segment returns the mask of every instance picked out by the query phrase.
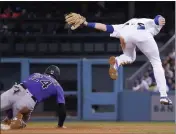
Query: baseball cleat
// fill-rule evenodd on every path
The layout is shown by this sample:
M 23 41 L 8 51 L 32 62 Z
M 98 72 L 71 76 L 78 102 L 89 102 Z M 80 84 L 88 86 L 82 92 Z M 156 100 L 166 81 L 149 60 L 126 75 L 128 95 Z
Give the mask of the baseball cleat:
M 167 97 L 160 97 L 160 103 L 166 105 L 172 105 L 172 101 Z
M 110 68 L 109 69 L 109 74 L 111 79 L 116 80 L 118 77 L 118 72 L 116 68 L 117 64 L 116 60 L 114 56 L 111 56 L 109 59 Z

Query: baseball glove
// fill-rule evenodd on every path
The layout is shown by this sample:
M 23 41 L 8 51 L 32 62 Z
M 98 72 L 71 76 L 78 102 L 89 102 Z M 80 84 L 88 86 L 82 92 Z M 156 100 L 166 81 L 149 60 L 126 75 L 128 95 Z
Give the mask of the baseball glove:
M 67 15 L 65 15 L 65 20 L 69 26 L 70 24 L 71 26 L 71 30 L 74 30 L 81 26 L 86 20 L 87 19 L 79 14 L 75 13 L 70 13 Z

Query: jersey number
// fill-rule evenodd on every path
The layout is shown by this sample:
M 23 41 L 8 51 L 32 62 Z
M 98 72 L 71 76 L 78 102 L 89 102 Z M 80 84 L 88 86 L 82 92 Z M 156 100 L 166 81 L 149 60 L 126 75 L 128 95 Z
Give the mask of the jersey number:
M 138 27 L 136 28 L 140 30 L 141 29 L 145 29 L 145 25 L 142 23 L 138 23 Z
M 44 89 L 48 88 L 51 83 L 52 85 L 52 82 L 48 80 L 40 80 L 40 81 L 42 85 L 43 90 Z

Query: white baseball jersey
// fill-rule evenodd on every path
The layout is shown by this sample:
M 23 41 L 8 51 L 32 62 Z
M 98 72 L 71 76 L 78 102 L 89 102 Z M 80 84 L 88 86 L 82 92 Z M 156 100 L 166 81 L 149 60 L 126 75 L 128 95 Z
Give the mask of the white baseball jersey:
M 156 25 L 154 21 L 154 19 L 141 18 L 137 19 L 139 18 L 134 18 L 130 20 L 123 24 L 116 25 L 112 25 L 114 29 L 114 32 L 109 35 L 112 37 L 120 38 L 119 37 L 119 36 L 123 36 L 123 33 L 124 35 L 127 31 L 128 35 L 129 35 L 130 32 L 134 32 L 134 30 L 140 30 L 142 29 L 148 31 L 153 36 L 157 35 L 160 31 L 162 27 L 163 26 Z

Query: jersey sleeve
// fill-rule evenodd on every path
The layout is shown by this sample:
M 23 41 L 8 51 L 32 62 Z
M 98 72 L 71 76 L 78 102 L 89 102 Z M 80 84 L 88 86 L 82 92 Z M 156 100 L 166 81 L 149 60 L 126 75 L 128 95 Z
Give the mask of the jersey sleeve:
M 155 36 L 156 35 L 159 33 L 163 26 L 157 25 L 155 23 L 154 19 L 143 18 L 145 19 L 141 19 L 141 20 L 144 24 L 148 24 L 147 30 L 153 35 Z M 140 21 L 140 19 L 138 20 Z
M 154 27 L 152 27 L 148 29 L 151 33 L 151 34 L 155 36 L 156 35 L 159 33 L 163 26 L 157 25 L 155 23 Z
M 120 34 L 119 32 L 124 24 L 120 24 L 118 25 L 112 25 L 114 29 L 114 32 L 110 34 L 110 38 L 111 37 L 119 38 Z
M 154 36 L 158 34 L 162 28 L 161 26 L 154 26 L 156 27 L 149 28 L 148 31 Z
M 57 86 L 57 99 L 56 97 L 57 101 L 56 99 L 57 103 L 64 103 L 65 105 L 65 100 L 63 88 L 61 86 Z

